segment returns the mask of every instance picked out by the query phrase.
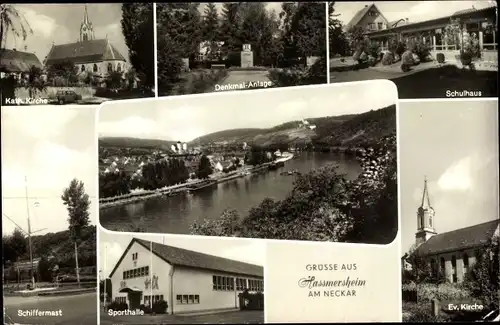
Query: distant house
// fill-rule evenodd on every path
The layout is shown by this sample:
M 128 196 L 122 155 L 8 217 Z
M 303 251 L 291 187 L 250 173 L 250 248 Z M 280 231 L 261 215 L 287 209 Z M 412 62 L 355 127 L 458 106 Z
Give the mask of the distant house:
M 481 60 L 489 62 L 498 62 L 497 23 L 497 7 L 494 6 L 482 9 L 477 9 L 473 7 L 469 9 L 457 11 L 451 15 L 424 21 L 412 22 L 407 18 L 401 18 L 397 20 L 389 22 L 375 4 L 363 6 L 356 14 L 346 26 L 346 31 L 353 26 L 361 26 L 366 32 L 366 36 L 371 40 L 379 42 L 383 50 L 387 50 L 390 38 L 395 38 L 402 41 L 411 38 L 416 38 L 420 40 L 431 48 L 431 53 L 434 57 L 439 52 L 443 53 L 449 60 L 454 60 L 460 45 L 456 44 L 445 36 L 444 29 L 450 24 L 452 20 L 459 20 L 460 24 L 464 31 L 478 38 L 481 52 Z
M 129 309 L 136 309 L 142 305 L 149 305 L 160 300 L 166 301 L 168 305 L 168 313 L 175 314 L 193 312 L 236 309 L 240 307 L 239 303 L 238 294 L 245 290 L 256 292 L 264 292 L 264 280 L 263 267 L 175 247 L 133 238 L 114 267 L 109 276 L 112 283 L 112 296 L 116 301 L 127 303 Z
M 43 67 L 37 56 L 33 53 L 28 52 L 24 51 L 19 51 L 15 49 L 0 49 L 0 71 L 3 75 L 4 73 L 15 74 L 27 73 L 32 66 L 43 70 Z
M 464 277 L 469 269 L 476 261 L 478 255 L 483 253 L 485 246 L 494 236 L 499 236 L 500 232 L 500 221 L 499 219 L 439 234 L 436 231 L 434 227 L 434 219 L 435 213 L 430 204 L 430 200 L 426 181 L 425 181 L 421 207 L 417 209 L 418 226 L 416 237 L 416 243 L 417 247 L 413 253 L 423 257 L 429 262 L 431 269 L 435 276 L 444 276 L 450 283 L 458 283 L 463 281 Z

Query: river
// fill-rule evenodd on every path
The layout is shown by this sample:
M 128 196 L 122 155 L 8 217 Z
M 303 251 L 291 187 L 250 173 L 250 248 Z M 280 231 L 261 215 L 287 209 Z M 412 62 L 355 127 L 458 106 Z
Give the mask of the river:
M 280 175 L 280 171 L 297 170 L 303 174 L 331 163 L 339 165 L 339 172 L 346 174 L 346 178 L 353 179 L 357 177 L 361 171 L 361 167 L 354 157 L 339 154 L 311 152 L 312 153 L 302 153 L 294 159 L 285 162 L 285 166 L 275 171 L 268 171 L 258 174 L 249 175 L 202 189 L 191 194 L 182 194 L 170 197 L 163 196 L 153 198 L 143 201 L 105 208 L 100 211 L 100 224 L 107 229 L 119 231 L 134 231 L 139 228 L 146 232 L 157 233 L 189 234 L 189 226 L 195 221 L 201 221 L 205 219 L 217 219 L 225 209 L 237 209 L 241 215 L 246 215 L 250 208 L 258 205 L 267 197 L 279 200 L 285 198 L 292 188 L 295 176 L 288 176 Z

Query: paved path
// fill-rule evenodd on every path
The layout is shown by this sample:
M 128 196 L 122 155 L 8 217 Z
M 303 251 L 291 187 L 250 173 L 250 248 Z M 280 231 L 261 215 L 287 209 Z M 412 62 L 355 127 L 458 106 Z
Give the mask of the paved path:
M 234 312 L 228 312 L 205 315 L 187 315 L 183 316 L 177 315 L 162 315 L 152 316 L 148 315 L 140 316 L 128 316 L 112 317 L 104 314 L 102 311 L 100 325 L 127 324 L 207 324 L 264 324 L 264 311 L 236 311 Z
M 47 324 L 62 325 L 66 324 L 81 325 L 95 325 L 97 322 L 97 293 L 92 293 L 88 294 L 82 294 L 71 296 L 43 297 L 4 297 L 4 307 L 5 317 L 4 324 L 13 324 L 17 323 L 24 324 Z M 19 311 L 35 310 L 35 309 L 47 311 L 62 311 L 62 316 L 39 316 L 25 317 L 17 315 Z
M 268 71 L 229 71 L 227 76 L 223 79 L 219 85 L 222 87 L 232 85 L 238 85 L 244 83 L 248 85 L 251 82 L 259 82 L 257 81 L 266 82 L 270 82 L 268 75 Z

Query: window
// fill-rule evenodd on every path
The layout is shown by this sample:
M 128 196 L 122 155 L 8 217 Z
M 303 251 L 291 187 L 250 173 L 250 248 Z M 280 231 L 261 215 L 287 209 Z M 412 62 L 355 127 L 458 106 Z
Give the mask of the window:
M 383 28 L 383 22 L 379 22 L 377 23 L 378 27 L 378 30 L 382 30 Z
M 369 14 L 369 16 L 376 16 L 376 12 L 374 11 L 370 11 Z
M 368 29 L 371 30 L 375 30 L 375 23 L 369 23 L 368 25 Z
M 147 295 L 145 296 L 144 297 L 144 305 L 149 306 L 151 303 L 151 296 Z
M 108 73 L 109 73 L 113 71 L 113 68 L 111 62 L 110 64 L 109 62 L 107 67 Z
M 121 65 L 119 62 L 117 65 L 117 71 L 120 72 L 121 72 L 121 68 L 122 70 Z
M 126 298 L 127 297 L 116 297 L 115 300 L 117 303 L 127 303 Z
M 454 256 L 452 256 L 452 283 L 456 283 L 457 282 L 457 278 L 456 261 L 456 257 Z
M 442 277 L 446 276 L 445 271 L 446 270 L 445 267 L 445 259 L 442 257 L 441 256 L 440 263 L 440 272 Z
M 467 253 L 464 253 L 462 258 L 463 260 L 463 272 L 465 276 L 468 272 L 469 266 L 469 258 Z
M 85 70 L 85 65 L 81 65 L 81 71 L 84 72 Z
M 222 277 L 222 290 L 227 290 L 227 285 L 226 281 L 227 279 L 226 277 Z
M 200 299 L 199 295 L 191 294 L 187 294 L 183 295 L 177 295 L 176 298 L 176 303 L 179 304 L 198 304 L 200 303 Z
M 213 278 L 213 290 L 217 290 L 217 276 L 214 275 Z
M 126 279 L 126 271 L 124 271 L 123 274 L 123 279 Z
M 97 64 L 94 64 L 93 67 L 93 72 L 98 72 L 98 68 Z
M 123 272 L 123 279 L 129 279 L 138 277 L 149 276 L 149 266 L 144 267 L 136 268 L 132 270 L 128 270 Z
M 132 256 L 132 260 L 134 261 L 138 259 L 138 253 L 133 253 Z
M 433 226 L 432 214 L 431 216 L 430 214 L 429 219 L 429 227 L 432 228 Z

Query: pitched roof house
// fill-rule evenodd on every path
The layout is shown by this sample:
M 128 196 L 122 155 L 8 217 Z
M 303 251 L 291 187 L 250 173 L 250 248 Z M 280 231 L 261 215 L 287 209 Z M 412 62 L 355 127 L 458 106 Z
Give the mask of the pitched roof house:
M 33 66 L 42 69 L 43 67 L 37 56 L 33 53 L 28 52 L 24 51 L 19 51 L 15 49 L 0 49 L 0 71 L 12 73 L 13 72 L 25 72 L 29 71 L 30 67 Z

